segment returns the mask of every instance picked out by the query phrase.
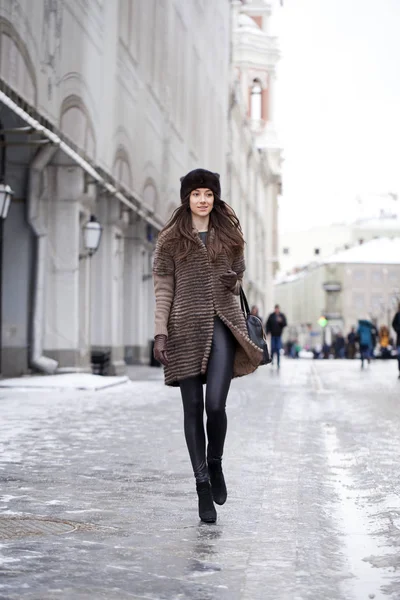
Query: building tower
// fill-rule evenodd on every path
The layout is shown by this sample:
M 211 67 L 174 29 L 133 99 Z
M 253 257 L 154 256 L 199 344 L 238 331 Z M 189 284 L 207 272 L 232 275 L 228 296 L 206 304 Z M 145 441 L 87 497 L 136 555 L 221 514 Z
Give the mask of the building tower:
M 241 173 L 245 170 L 244 184 L 241 190 L 248 198 L 246 205 L 250 208 L 244 218 L 245 225 L 250 223 L 253 202 L 253 212 L 262 224 L 262 229 L 257 233 L 258 225 L 252 228 L 249 224 L 247 233 L 256 241 L 256 254 L 247 258 L 250 265 L 261 261 L 262 265 L 252 271 L 258 273 L 252 283 L 257 292 L 251 301 L 263 303 L 266 311 L 272 306 L 273 300 L 272 282 L 278 267 L 278 197 L 281 192 L 281 151 L 274 124 L 274 98 L 276 75 L 276 67 L 280 57 L 277 38 L 271 35 L 270 30 L 271 18 L 273 10 L 273 1 L 263 0 L 233 0 L 232 5 L 233 31 L 232 38 L 233 88 L 232 101 L 234 120 L 241 119 L 241 126 L 247 135 L 241 135 L 241 143 L 247 148 L 237 169 Z M 234 130 L 232 137 L 232 152 L 234 156 L 236 143 Z M 262 289 L 263 301 L 258 300 L 260 289 Z M 243 175 L 237 175 L 238 181 Z M 236 195 L 233 188 L 232 195 Z

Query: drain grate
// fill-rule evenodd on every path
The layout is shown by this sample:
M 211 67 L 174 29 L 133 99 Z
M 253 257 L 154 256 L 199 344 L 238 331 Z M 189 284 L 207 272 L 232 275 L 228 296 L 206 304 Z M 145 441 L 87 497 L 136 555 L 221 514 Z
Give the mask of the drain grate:
M 79 530 L 92 530 L 97 528 L 95 526 L 81 523 L 53 519 L 33 517 L 22 517 L 0 517 L 0 540 L 6 540 L 16 538 L 43 535 L 58 535 L 68 533 Z

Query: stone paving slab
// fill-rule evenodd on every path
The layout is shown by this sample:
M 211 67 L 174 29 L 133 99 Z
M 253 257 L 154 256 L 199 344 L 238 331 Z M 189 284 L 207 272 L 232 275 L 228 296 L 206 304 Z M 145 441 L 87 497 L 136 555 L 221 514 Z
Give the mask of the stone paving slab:
M 18 536 L 0 541 L 0 600 L 94 599 L 199 600 L 338 600 L 400 598 L 400 498 L 397 472 L 400 452 L 400 387 L 395 370 L 374 363 L 369 371 L 361 372 L 357 361 L 284 361 L 280 373 L 269 366 L 260 368 L 256 374 L 234 381 L 228 403 L 229 429 L 224 463 L 229 493 L 227 504 L 219 508 L 216 525 L 199 524 L 195 489 L 182 431 L 182 410 L 178 390 L 164 387 L 161 380 L 137 381 L 96 392 L 0 389 L 0 518 L 24 518 L 81 524 L 77 531 L 44 531 L 42 535 Z

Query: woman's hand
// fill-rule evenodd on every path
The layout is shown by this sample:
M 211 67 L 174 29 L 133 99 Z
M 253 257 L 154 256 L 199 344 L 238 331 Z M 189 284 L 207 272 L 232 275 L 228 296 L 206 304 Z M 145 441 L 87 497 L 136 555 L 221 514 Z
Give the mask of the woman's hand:
M 153 353 L 154 358 L 164 366 L 168 366 L 168 359 L 166 350 L 167 348 L 167 335 L 159 335 L 155 336 L 154 348 Z
M 238 280 L 238 276 L 237 273 L 232 270 L 230 270 L 220 276 L 220 280 L 229 290 L 233 291 L 235 288 L 236 284 Z

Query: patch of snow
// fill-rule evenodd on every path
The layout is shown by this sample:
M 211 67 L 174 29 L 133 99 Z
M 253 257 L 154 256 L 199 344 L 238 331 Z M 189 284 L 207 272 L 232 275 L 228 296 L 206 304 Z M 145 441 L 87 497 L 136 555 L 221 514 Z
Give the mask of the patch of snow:
M 330 256 L 330 257 L 322 262 L 328 264 L 342 263 L 351 264 L 371 264 L 400 265 L 400 237 L 394 238 L 380 238 L 371 240 Z
M 127 376 L 107 376 L 95 375 L 88 373 L 70 373 L 65 374 L 44 376 L 39 375 L 8 379 L 5 379 L 0 382 L 0 387 L 7 388 L 30 389 L 34 388 L 68 390 L 90 390 L 95 391 L 123 384 L 130 382 Z

